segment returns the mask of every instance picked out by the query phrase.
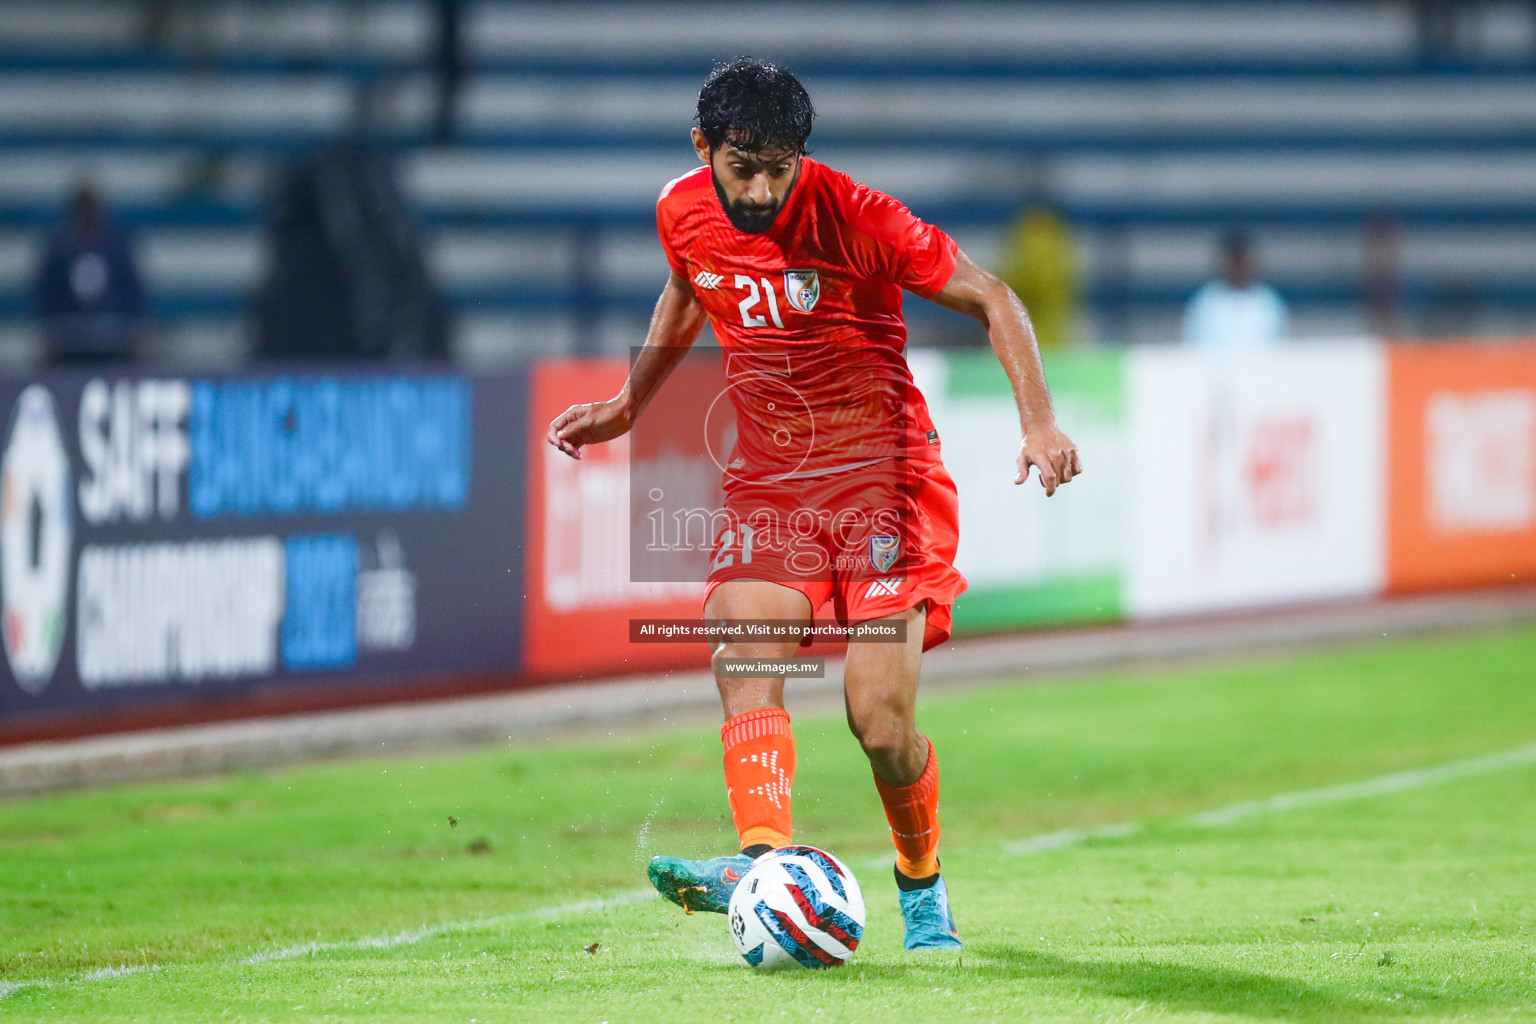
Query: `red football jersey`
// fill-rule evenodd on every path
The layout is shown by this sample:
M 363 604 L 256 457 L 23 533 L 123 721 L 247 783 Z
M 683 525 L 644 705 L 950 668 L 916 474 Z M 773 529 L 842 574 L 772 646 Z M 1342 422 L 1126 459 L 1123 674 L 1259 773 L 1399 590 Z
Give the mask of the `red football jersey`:
M 724 351 L 730 392 L 737 418 L 737 440 L 729 465 L 732 475 L 757 479 L 811 477 L 901 456 L 926 461 L 937 459 L 937 438 L 924 400 L 914 385 L 904 357 L 906 329 L 901 313 L 903 287 L 927 298 L 941 290 L 955 271 L 957 247 L 949 235 L 917 218 L 897 201 L 805 156 L 798 179 L 769 231 L 761 234 L 741 233 L 728 221 L 715 192 L 710 168 L 704 165 L 666 185 L 657 204 L 658 232 L 672 270 L 692 286 Z

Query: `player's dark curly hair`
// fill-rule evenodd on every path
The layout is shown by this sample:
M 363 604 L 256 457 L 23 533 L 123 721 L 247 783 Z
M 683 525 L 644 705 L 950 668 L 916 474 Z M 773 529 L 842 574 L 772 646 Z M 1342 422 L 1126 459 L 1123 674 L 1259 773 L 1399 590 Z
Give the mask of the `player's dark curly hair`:
M 699 94 L 696 123 L 713 151 L 726 142 L 745 151 L 754 152 L 772 147 L 787 146 L 799 153 L 805 153 L 815 114 L 809 95 L 795 76 L 787 70 L 770 62 L 749 56 L 743 56 L 715 66 Z

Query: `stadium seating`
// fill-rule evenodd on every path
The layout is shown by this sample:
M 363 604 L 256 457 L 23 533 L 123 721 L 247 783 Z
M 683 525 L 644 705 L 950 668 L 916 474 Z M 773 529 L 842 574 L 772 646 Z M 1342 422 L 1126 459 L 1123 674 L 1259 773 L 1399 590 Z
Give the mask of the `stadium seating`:
M 692 165 L 685 132 L 698 86 L 712 59 L 744 51 L 782 59 L 801 72 L 819 107 L 815 154 L 902 199 L 949 230 L 981 261 L 995 260 L 1006 226 L 1025 202 L 1048 200 L 1074 225 L 1092 340 L 1171 339 L 1183 299 L 1212 271 L 1214 237 L 1228 225 L 1252 226 L 1268 278 L 1292 300 L 1296 333 L 1330 337 L 1369 330 L 1367 262 L 1390 260 L 1405 331 L 1495 333 L 1536 327 L 1536 27 L 1529 4 L 1466 5 L 1456 46 L 1426 49 L 1409 3 L 1204 0 L 1174 4 L 788 4 L 764 18 L 728 4 L 466 4 L 468 66 L 453 143 L 432 145 L 434 5 L 426 0 L 257 0 L 150 4 L 116 0 L 12 0 L 0 30 L 0 361 L 28 358 L 27 277 L 44 233 L 76 178 L 98 180 L 118 214 L 137 228 L 164 355 L 203 362 L 237 359 L 245 350 L 243 319 L 268 258 L 260 227 L 270 167 L 328 137 L 360 131 L 397 153 L 407 194 L 429 229 L 430 263 L 456 306 L 458 354 L 471 363 L 501 362 L 554 352 L 614 350 L 636 342 L 665 271 L 650 219 L 659 185 Z M 943 334 L 943 314 L 917 314 L 919 336 Z M 1372 257 L 1370 238 L 1396 240 Z

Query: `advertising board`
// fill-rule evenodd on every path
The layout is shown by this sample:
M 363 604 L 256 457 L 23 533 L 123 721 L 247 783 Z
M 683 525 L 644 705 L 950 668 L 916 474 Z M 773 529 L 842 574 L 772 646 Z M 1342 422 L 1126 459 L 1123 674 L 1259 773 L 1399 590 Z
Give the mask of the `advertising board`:
M 352 681 L 517 670 L 520 659 L 522 447 L 512 442 L 525 418 L 525 381 L 520 377 L 474 378 L 448 373 L 304 371 L 198 377 L 60 372 L 0 382 L 0 406 L 7 414 L 0 472 L 0 613 L 6 658 L 0 672 L 0 719 L 40 712 L 87 712 L 206 695 L 232 695 L 275 686 L 342 686 Z
M 702 582 L 672 579 L 636 580 L 631 561 L 631 435 L 585 447 L 578 461 L 545 443 L 548 423 L 569 406 L 617 395 L 629 371 L 624 358 L 541 362 L 531 372 L 527 427 L 527 598 L 524 609 L 526 671 L 538 676 L 606 673 L 683 665 L 708 666 L 708 650 L 704 644 L 630 644 L 630 618 L 696 618 L 701 614 Z M 667 384 L 655 400 L 661 402 L 676 381 Z
M 908 354 L 915 380 L 928 402 L 943 447 L 942 457 L 959 490 L 961 523 L 957 565 L 970 584 L 955 605 L 956 632 L 994 630 L 1061 622 L 1119 619 L 1123 521 L 1124 435 L 1121 352 L 1113 350 L 1061 353 L 1046 356 L 1046 371 L 1059 423 L 1079 447 L 1086 472 L 1047 500 L 1035 477 L 1024 488 L 1013 484 L 1020 433 L 1019 417 L 1008 379 L 991 350 L 948 353 L 914 351 Z
M 1214 356 L 1173 348 L 1134 350 L 1128 356 L 1129 429 L 1126 610 L 1132 617 L 1213 611 L 1296 601 L 1368 596 L 1380 591 L 1385 575 L 1385 358 L 1380 345 L 1364 341 L 1291 344 L 1273 351 Z
M 1528 342 L 1453 342 L 1428 345 L 1398 344 L 1389 347 L 1389 454 L 1388 587 L 1396 592 L 1536 580 L 1536 347 Z

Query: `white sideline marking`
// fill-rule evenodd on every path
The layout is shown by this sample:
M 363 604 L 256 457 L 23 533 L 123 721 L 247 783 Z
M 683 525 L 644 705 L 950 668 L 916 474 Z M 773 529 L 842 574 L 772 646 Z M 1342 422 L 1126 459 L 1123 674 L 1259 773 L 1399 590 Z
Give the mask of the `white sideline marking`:
M 1013 856 L 1025 856 L 1073 846 L 1089 840 L 1124 838 L 1142 831 L 1144 826 L 1138 822 L 1125 822 L 1105 825 L 1063 829 L 1006 843 L 1003 847 L 1003 854 Z
M 1406 770 L 1367 780 L 1277 795 L 1264 799 L 1233 804 L 1194 815 L 1190 820 L 1200 826 L 1218 826 L 1262 814 L 1280 812 L 1305 807 L 1342 802 L 1398 792 L 1457 779 L 1482 775 L 1536 763 L 1536 744 L 1528 746 L 1426 768 Z
M 320 943 L 312 942 L 253 954 L 235 962 L 246 964 L 258 964 L 292 959 L 321 952 L 361 949 L 383 949 L 415 944 L 440 935 L 490 928 L 524 919 L 544 919 L 596 912 L 613 907 L 633 904 L 654 896 L 654 889 L 631 889 L 608 897 L 595 898 L 478 919 L 425 926 L 409 930 L 355 939 Z
M 1358 782 L 1284 793 L 1263 799 L 1229 804 L 1181 820 L 1198 826 L 1217 827 L 1254 816 L 1395 793 L 1444 782 L 1536 764 L 1536 743 L 1510 750 L 1424 768 L 1401 771 Z M 306 943 L 252 954 L 225 963 L 253 965 L 293 959 L 322 952 L 391 948 L 415 944 L 443 934 L 479 930 L 526 919 L 546 919 L 593 912 L 640 902 L 655 896 L 651 888 L 626 890 L 610 896 L 580 900 L 485 918 L 434 925 L 350 940 Z M 1026 856 L 1072 847 L 1091 840 L 1125 838 L 1141 832 L 1146 826 L 1139 821 L 1058 830 L 1006 843 L 1002 849 L 1003 856 Z M 0 1001 L 25 989 L 107 980 L 164 969 L 170 964 L 102 968 L 69 977 L 0 983 Z
M 163 965 L 127 965 L 112 967 L 100 968 L 74 976 L 55 979 L 42 979 L 0 983 L 0 1001 L 22 990 L 32 988 L 48 988 L 71 983 L 107 980 L 160 970 Z
M 526 919 L 540 920 L 595 912 L 614 907 L 634 904 L 655 896 L 654 890 L 647 888 L 622 891 L 611 896 L 575 901 L 485 918 L 425 926 L 419 928 L 342 941 L 307 943 L 260 952 L 225 962 L 252 965 L 288 960 L 323 952 L 382 949 L 415 944 L 440 935 L 478 930 Z M 159 970 L 170 965 L 160 964 L 102 968 L 69 977 L 0 983 L 0 1000 L 26 989 L 106 980 Z
M 1425 768 L 1405 770 L 1361 781 L 1279 794 L 1266 798 L 1229 804 L 1181 819 L 1185 823 L 1205 827 L 1217 827 L 1260 815 L 1391 794 L 1448 781 L 1493 773 L 1536 763 L 1536 743 L 1522 747 Z M 1125 822 L 1105 825 L 1063 829 L 1005 843 L 1002 849 L 1003 856 L 1025 856 L 1071 847 L 1090 840 L 1124 838 L 1140 832 L 1146 827 L 1142 822 Z

